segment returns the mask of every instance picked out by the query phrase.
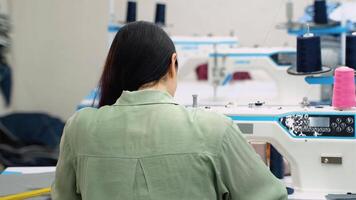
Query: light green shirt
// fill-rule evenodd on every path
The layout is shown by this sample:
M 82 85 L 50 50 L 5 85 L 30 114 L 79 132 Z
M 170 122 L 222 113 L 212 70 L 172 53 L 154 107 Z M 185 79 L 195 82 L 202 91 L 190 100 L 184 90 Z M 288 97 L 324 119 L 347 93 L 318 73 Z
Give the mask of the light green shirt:
M 173 98 L 168 93 L 152 90 L 145 90 L 133 92 L 124 92 L 113 106 L 106 106 L 99 109 L 89 108 L 77 112 L 66 124 L 61 142 L 59 160 L 57 165 L 55 181 L 52 187 L 52 199 L 73 200 L 77 199 L 94 200 L 196 200 L 282 200 L 287 199 L 286 190 L 282 183 L 271 174 L 268 169 L 244 138 L 234 123 L 226 117 L 218 114 L 197 109 L 188 109 L 174 102 Z

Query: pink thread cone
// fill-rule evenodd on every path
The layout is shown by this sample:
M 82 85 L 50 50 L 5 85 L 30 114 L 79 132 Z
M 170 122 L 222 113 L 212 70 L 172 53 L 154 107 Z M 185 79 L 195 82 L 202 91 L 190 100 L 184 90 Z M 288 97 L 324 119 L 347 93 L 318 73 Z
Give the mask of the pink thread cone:
M 332 105 L 335 109 L 346 110 L 344 109 L 349 109 L 355 106 L 356 105 L 355 96 L 355 84 L 354 71 L 352 68 L 346 67 L 340 67 L 335 70 L 334 81 L 333 97 L 332 101 Z

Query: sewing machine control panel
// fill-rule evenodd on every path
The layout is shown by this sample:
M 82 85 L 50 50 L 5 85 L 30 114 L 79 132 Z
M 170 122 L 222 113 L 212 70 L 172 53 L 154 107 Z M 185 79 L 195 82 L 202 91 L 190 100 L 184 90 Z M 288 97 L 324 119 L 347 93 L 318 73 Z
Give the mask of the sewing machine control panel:
M 355 115 L 320 115 L 298 114 L 291 114 L 293 115 L 288 115 L 280 118 L 279 121 L 282 126 L 293 136 L 298 137 L 337 137 L 346 138 L 355 137 Z

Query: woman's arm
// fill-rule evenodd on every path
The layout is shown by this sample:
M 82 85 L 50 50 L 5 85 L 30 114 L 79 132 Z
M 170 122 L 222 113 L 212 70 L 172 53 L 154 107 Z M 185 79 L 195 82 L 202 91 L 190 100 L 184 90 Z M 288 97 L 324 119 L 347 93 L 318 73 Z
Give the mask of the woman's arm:
M 52 186 L 51 197 L 54 200 L 72 200 L 81 199 L 81 197 L 76 191 L 76 185 L 75 162 L 75 157 L 70 144 L 69 137 L 68 137 L 70 133 L 69 129 L 70 119 L 66 125 L 64 129 L 63 134 L 61 139 L 60 148 L 59 160 L 58 160 L 56 169 L 55 180 Z
M 222 148 L 220 152 L 219 161 L 221 172 L 221 179 L 229 194 L 231 200 L 248 200 L 283 200 L 287 199 L 287 192 L 285 187 L 270 171 L 250 145 L 247 142 L 240 131 L 234 123 L 233 125 L 227 129 L 223 139 Z

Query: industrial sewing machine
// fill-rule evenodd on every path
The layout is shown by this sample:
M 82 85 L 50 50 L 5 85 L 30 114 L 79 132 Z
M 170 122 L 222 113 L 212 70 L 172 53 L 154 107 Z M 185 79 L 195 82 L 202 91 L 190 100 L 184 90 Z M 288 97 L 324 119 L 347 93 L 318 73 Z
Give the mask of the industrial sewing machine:
M 217 99 L 224 95 L 219 91 L 224 90 L 234 91 L 235 96 L 229 96 L 230 101 L 236 101 L 240 104 L 245 104 L 258 101 L 265 102 L 276 105 L 297 105 L 302 102 L 303 98 L 308 96 L 310 100 L 317 101 L 321 101 L 321 88 L 318 84 L 312 86 L 307 83 L 304 76 L 289 76 L 286 71 L 289 67 L 295 64 L 296 56 L 296 50 L 293 48 L 231 48 L 229 49 L 219 49 L 216 53 L 210 54 L 209 65 L 209 81 L 214 89 L 214 98 Z M 235 86 L 238 87 L 244 83 L 238 82 L 233 82 L 233 74 L 240 71 L 245 71 L 251 74 L 252 81 L 257 81 L 261 84 L 259 89 L 247 88 L 247 92 L 232 88 Z M 267 94 L 263 95 L 264 91 Z
M 225 106 L 205 107 L 206 110 L 218 112 L 230 117 L 238 126 L 249 141 L 266 142 L 271 144 L 288 160 L 291 169 L 292 183 L 295 190 L 305 192 L 341 193 L 356 192 L 356 175 L 355 171 L 356 161 L 356 143 L 355 126 L 356 110 L 341 111 L 335 110 L 331 107 L 288 106 L 267 106 L 259 104 L 250 104 L 250 106 Z
M 192 73 L 197 66 L 201 64 L 208 63 L 210 54 L 216 51 L 217 48 L 236 48 L 239 43 L 238 38 L 233 36 L 171 36 L 172 41 L 174 42 L 178 57 L 179 65 L 179 76 L 185 79 Z

